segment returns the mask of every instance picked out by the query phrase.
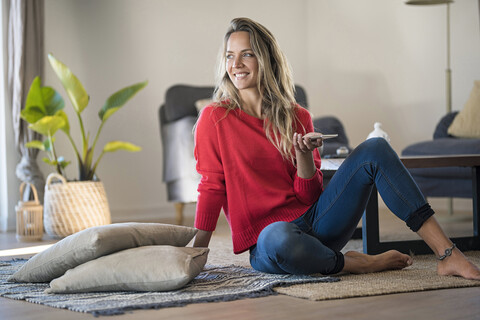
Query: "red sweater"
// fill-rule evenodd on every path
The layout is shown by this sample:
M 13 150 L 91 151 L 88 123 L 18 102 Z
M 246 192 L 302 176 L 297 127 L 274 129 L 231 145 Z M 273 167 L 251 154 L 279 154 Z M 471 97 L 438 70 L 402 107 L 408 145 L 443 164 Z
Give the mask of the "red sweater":
M 208 106 L 203 109 L 198 121 L 195 134 L 195 157 L 197 161 L 196 169 L 202 177 L 198 189 L 199 193 L 196 211 L 195 228 L 214 232 L 222 206 L 230 226 L 233 244 L 233 249 L 236 254 L 243 252 L 256 243 L 259 233 L 269 224 L 279 221 L 293 221 L 304 213 L 318 198 L 323 190 L 323 178 L 320 168 L 320 156 L 318 150 L 314 150 L 314 158 L 317 171 L 311 179 L 304 179 L 297 176 L 295 166 L 289 161 L 283 159 L 280 153 L 267 138 L 263 126 L 264 120 L 253 117 L 238 109 L 231 111 L 225 117 L 226 109 L 222 107 Z M 310 113 L 300 106 L 295 109 L 301 124 L 297 124 L 297 132 L 301 133 L 314 131 Z

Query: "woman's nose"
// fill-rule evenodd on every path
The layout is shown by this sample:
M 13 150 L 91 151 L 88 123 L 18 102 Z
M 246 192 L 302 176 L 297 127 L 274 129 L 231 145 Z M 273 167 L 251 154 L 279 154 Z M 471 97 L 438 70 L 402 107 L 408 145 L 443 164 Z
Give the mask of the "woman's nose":
M 242 66 L 243 66 L 243 64 L 241 58 L 242 57 L 236 57 L 233 62 L 233 67 L 238 68 Z

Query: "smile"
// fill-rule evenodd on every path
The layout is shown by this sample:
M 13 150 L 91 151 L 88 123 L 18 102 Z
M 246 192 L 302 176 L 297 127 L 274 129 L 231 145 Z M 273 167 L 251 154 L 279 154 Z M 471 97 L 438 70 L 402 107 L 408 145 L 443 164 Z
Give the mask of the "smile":
M 234 75 L 236 79 L 241 79 L 246 77 L 247 75 L 248 77 L 248 73 L 238 73 L 234 74 Z

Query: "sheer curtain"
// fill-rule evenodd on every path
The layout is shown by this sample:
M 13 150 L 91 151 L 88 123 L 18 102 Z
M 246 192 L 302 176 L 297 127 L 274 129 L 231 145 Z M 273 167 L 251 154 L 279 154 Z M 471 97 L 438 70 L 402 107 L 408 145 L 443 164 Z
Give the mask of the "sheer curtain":
M 24 106 L 29 87 L 35 76 L 43 77 L 44 49 L 44 0 L 10 0 L 10 7 L 8 23 L 8 92 L 12 107 L 13 123 L 16 147 L 21 156 L 21 160 L 16 166 L 16 175 L 22 181 L 28 182 L 34 185 L 38 192 L 39 200 L 43 202 L 43 196 L 45 180 L 36 161 L 38 150 L 25 148 L 25 143 L 32 140 L 41 140 L 40 135 L 28 129 L 28 124 L 20 118 L 20 112 Z

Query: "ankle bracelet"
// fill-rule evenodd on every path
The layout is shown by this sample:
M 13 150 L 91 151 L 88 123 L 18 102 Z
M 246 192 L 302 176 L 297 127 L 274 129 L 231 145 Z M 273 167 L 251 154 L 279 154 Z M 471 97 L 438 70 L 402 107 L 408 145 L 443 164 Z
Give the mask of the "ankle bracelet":
M 439 257 L 436 258 L 439 260 L 443 260 L 449 256 L 451 256 L 453 249 L 456 248 L 456 244 L 454 242 L 453 245 L 451 248 L 447 248 L 445 251 L 445 254 Z

